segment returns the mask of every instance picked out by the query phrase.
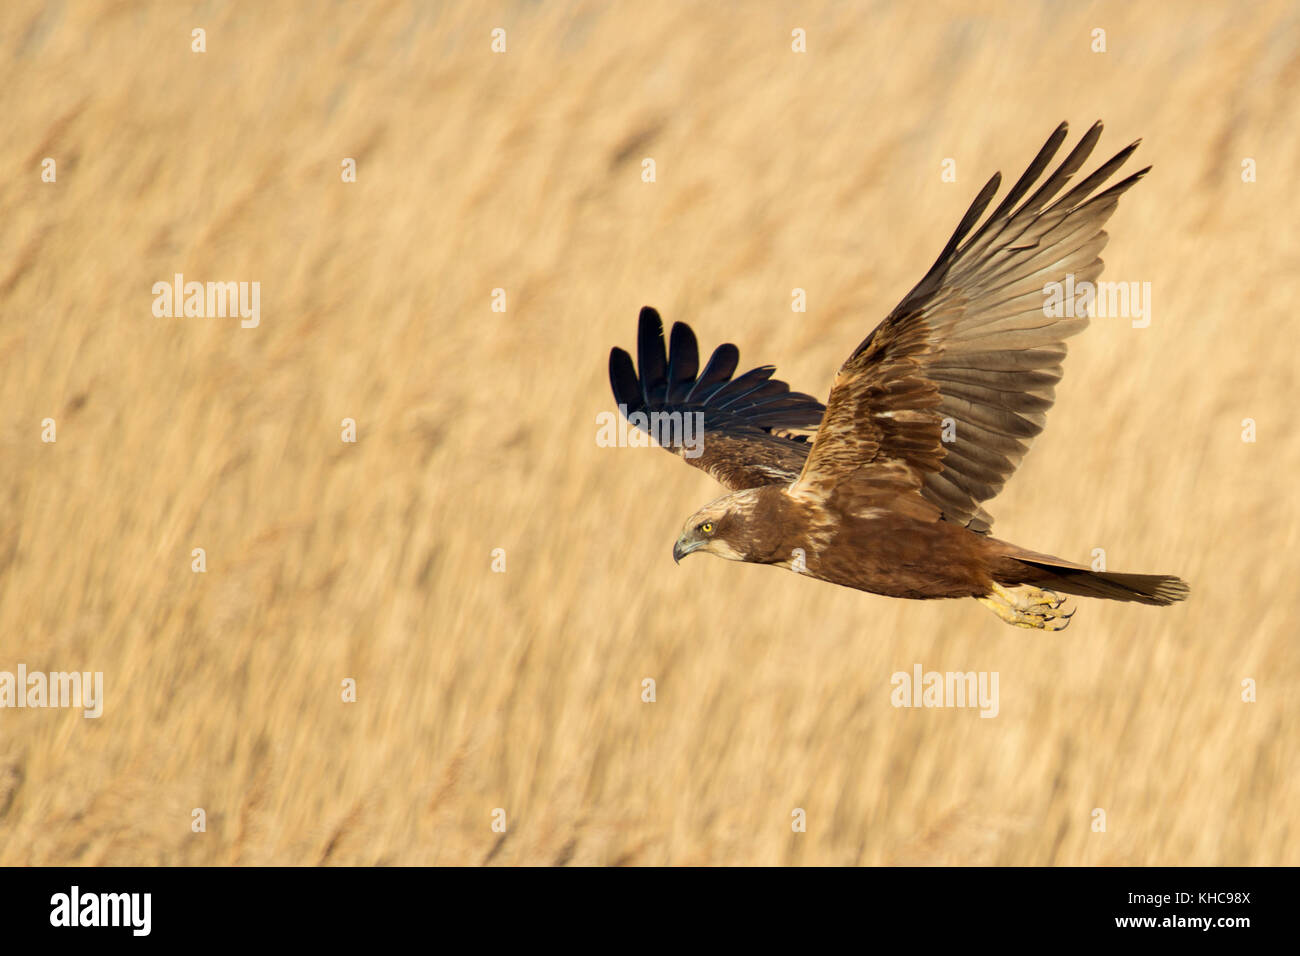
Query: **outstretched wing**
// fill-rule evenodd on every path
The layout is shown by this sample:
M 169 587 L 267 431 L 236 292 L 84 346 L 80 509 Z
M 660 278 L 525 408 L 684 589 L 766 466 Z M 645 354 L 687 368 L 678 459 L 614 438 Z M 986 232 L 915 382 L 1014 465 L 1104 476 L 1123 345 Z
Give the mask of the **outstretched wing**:
M 949 519 L 985 533 L 992 519 L 979 506 L 998 493 L 1044 425 L 1066 353 L 1065 339 L 1086 327 L 1087 318 L 1048 315 L 1044 287 L 1073 275 L 1076 283 L 1096 280 L 1104 265 L 1098 256 L 1108 239 L 1103 227 L 1120 198 L 1150 167 L 1096 193 L 1138 145 L 1132 143 L 1063 195 L 1058 194 L 1091 153 L 1103 127 L 1098 121 L 1034 193 L 1025 198 L 1054 157 L 1068 133 L 1064 122 L 1056 129 L 1026 171 L 982 225 L 974 228 L 1000 187 L 1000 174 L 994 175 L 969 208 L 946 247 L 924 278 L 858 347 L 836 374 L 825 415 L 794 492 L 823 498 L 842 482 L 893 480 L 915 488 Z
M 807 433 L 817 428 L 825 407 L 812 396 L 791 391 L 787 383 L 773 378 L 773 366 L 761 366 L 733 378 L 740 357 L 737 347 L 729 343 L 717 347 L 702 372 L 699 368 L 699 354 L 696 336 L 685 323 L 674 323 L 667 350 L 661 320 L 656 310 L 646 307 L 640 311 L 637 348 L 640 376 L 628 352 L 616 347 L 611 350 L 609 369 L 614 397 L 627 421 L 654 437 L 661 445 L 709 474 L 732 491 L 776 483 L 789 484 L 799 475 L 808 452 Z

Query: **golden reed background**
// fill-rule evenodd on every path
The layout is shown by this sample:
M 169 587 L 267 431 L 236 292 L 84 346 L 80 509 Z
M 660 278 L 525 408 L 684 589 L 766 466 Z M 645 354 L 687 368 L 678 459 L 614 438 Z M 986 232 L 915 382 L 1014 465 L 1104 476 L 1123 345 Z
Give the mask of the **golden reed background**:
M 1295 301 L 1300 33 L 1295 5 L 976 4 L 942 13 L 918 5 L 594 4 L 2 4 L 0 355 L 4 463 L 0 532 L 0 668 L 104 670 L 108 703 L 99 721 L 65 710 L 0 711 L 0 864 L 739 863 L 1296 864 L 1300 845 L 1298 567 Z M 1008 628 L 973 602 L 901 603 L 713 558 L 673 565 L 669 549 L 684 518 L 719 492 L 709 479 L 655 450 L 597 448 L 595 415 L 611 407 L 605 368 L 610 345 L 632 346 L 641 304 L 694 324 L 705 348 L 733 339 L 750 365 L 770 361 L 798 388 L 824 395 L 836 366 L 928 267 L 978 188 L 995 169 L 1017 176 L 1058 121 L 1072 121 L 1071 143 L 1097 117 L 1108 123 L 1096 160 L 1143 136 L 1133 167 L 1156 164 L 1111 220 L 1106 278 L 1153 283 L 1152 327 L 1099 319 L 1072 347 L 1049 427 L 992 510 L 1000 537 L 1082 561 L 1104 546 L 1112 568 L 1180 573 L 1194 586 L 1190 603 L 1164 610 L 1086 601 L 1060 636 Z M 913 667 L 1000 672 L 1001 714 L 891 708 L 889 675 Z M 261 281 L 261 324 L 153 317 L 151 285 L 179 271 L 189 279 Z M 340 183 L 341 158 L 358 159 L 359 183 Z M 491 54 L 489 30 L 506 27 L 508 53 Z M 58 159 L 57 185 L 39 181 L 43 157 Z M 359 421 L 358 444 L 339 441 L 343 417 Z M 808 314 L 789 310 L 793 287 L 808 289 Z M 790 52 L 792 28 L 808 30 L 808 54 Z M 640 182 L 642 157 L 657 159 L 658 183 Z M 1090 52 L 1092 28 L 1106 28 L 1109 52 Z M 207 54 L 190 52 L 192 28 L 207 29 Z M 208 573 L 191 573 L 192 548 L 207 549 Z M 1259 182 L 1241 182 L 1242 158 L 1258 160 Z M 939 181 L 943 158 L 957 159 L 958 183 Z M 340 703 L 343 678 L 358 681 L 358 703 Z M 44 417 L 57 419 L 57 444 L 39 441 Z M 1258 681 L 1258 703 L 1240 702 L 1242 679 Z M 489 311 L 496 287 L 508 290 L 508 313 Z M 808 833 L 791 833 L 793 808 L 807 810 Z M 643 678 L 657 679 L 657 703 L 640 701 Z M 190 832 L 194 807 L 207 810 L 207 833 Z M 495 807 L 508 812 L 504 838 L 489 827 Z M 1245 417 L 1258 421 L 1258 443 L 1240 440 Z M 507 549 L 507 573 L 489 571 L 496 547 Z M 1096 807 L 1108 812 L 1107 833 L 1090 832 Z

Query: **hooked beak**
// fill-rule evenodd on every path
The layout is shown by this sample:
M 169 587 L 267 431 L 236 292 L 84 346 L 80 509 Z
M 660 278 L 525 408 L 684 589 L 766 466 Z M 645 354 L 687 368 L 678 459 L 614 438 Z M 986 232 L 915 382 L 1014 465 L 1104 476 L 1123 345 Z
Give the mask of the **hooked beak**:
M 673 557 L 675 562 L 679 563 L 682 558 L 703 546 L 704 542 L 703 540 L 692 538 L 688 532 L 683 532 L 676 542 L 673 548 Z

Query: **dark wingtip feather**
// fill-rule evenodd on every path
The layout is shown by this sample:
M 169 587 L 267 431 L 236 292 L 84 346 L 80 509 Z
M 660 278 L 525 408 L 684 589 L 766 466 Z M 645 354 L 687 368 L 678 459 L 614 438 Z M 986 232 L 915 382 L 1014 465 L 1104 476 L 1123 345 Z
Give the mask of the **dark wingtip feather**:
M 1061 122 L 1049 137 L 1025 171 L 1012 187 L 1006 196 L 976 234 L 972 236 L 968 245 L 975 243 L 985 234 L 992 225 L 1002 219 L 1026 193 L 1048 165 L 1068 136 L 1068 122 Z
M 629 353 L 617 346 L 610 351 L 609 372 L 611 387 L 617 404 L 622 406 L 626 414 L 642 407 L 642 395 L 639 381 L 633 361 Z
M 687 396 L 687 401 L 705 401 L 713 392 L 730 380 L 739 364 L 739 350 L 733 343 L 723 343 L 714 350 L 705 368 Z
M 978 195 L 963 217 L 944 251 L 936 262 L 936 266 L 943 262 L 957 247 L 961 241 L 970 231 L 982 215 L 996 193 L 1000 187 L 1001 181 L 1001 172 L 995 172 Z
M 775 373 L 775 366 L 767 365 L 754 368 L 730 381 L 711 395 L 708 401 L 710 405 L 725 409 L 767 384 Z
M 682 322 L 676 322 L 672 327 L 669 343 L 669 359 L 667 377 L 667 401 L 671 403 L 680 402 L 686 398 L 695 382 L 699 369 L 699 356 L 697 340 L 691 328 Z
M 1000 187 L 1001 181 L 1001 172 L 995 172 L 971 204 L 945 247 L 917 286 L 905 297 L 904 302 L 926 295 L 938 287 L 947 271 L 952 256 L 960 244 L 974 227 L 989 205 Z M 854 356 L 862 352 L 870 342 L 872 336 L 868 335 L 853 352 Z
M 638 326 L 637 363 L 645 406 L 651 408 L 662 403 L 666 395 L 667 379 L 667 355 L 661 318 L 656 310 L 648 306 L 641 309 Z
M 1104 201 L 1109 198 L 1122 194 L 1144 177 L 1153 167 L 1149 165 L 1132 174 L 1126 178 L 1089 199 L 1089 203 Z

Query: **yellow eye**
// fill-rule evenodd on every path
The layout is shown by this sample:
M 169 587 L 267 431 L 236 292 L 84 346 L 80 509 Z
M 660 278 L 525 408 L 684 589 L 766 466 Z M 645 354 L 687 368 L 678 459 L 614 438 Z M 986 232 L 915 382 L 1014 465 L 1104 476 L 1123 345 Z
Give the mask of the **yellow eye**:
M 713 526 L 712 522 L 706 522 L 700 525 L 700 531 L 706 534 L 711 534 L 713 530 Z

